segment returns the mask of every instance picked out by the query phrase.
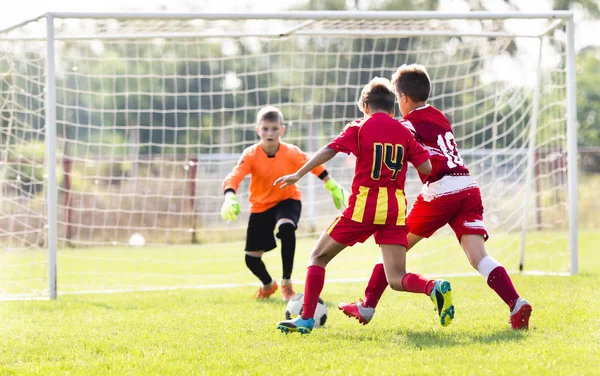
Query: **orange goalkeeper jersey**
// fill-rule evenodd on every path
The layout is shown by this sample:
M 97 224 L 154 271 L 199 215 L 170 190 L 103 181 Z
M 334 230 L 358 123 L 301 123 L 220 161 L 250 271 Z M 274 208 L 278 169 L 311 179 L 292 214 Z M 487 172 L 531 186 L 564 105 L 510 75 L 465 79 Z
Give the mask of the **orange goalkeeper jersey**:
M 247 175 L 251 174 L 249 190 L 250 213 L 262 213 L 285 199 L 292 199 L 301 200 L 301 193 L 297 186 L 293 185 L 282 189 L 278 186 L 273 185 L 276 179 L 282 176 L 294 173 L 308 161 L 309 156 L 296 146 L 285 142 L 280 142 L 279 148 L 273 157 L 267 156 L 259 142 L 245 149 L 233 170 L 225 179 L 223 183 L 223 190 L 232 189 L 236 192 L 241 182 Z M 316 167 L 311 171 L 314 175 L 318 176 L 325 171 L 325 166 L 321 165 Z

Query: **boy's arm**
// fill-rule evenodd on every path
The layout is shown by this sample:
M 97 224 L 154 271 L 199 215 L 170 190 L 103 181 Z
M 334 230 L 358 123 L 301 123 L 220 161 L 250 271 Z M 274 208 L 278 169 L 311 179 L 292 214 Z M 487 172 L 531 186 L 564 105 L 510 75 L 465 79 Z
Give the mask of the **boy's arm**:
M 251 171 L 252 161 L 252 157 L 248 151 L 244 151 L 240 157 L 237 164 L 233 169 L 232 172 L 227 175 L 223 182 L 222 187 L 224 193 L 230 191 L 235 194 L 241 182 Z
M 338 209 L 348 206 L 348 202 L 350 194 L 331 177 L 328 172 L 325 166 L 321 164 L 311 170 L 310 172 L 323 181 L 327 190 L 331 193 L 334 203 L 335 207 Z M 309 160 L 309 156 L 305 152 L 300 151 L 304 159 L 299 161 L 301 163 L 305 163 Z
M 223 219 L 228 222 L 236 219 L 241 210 L 236 197 L 236 192 L 241 182 L 251 171 L 252 158 L 245 150 L 237 164 L 232 171 L 225 179 L 222 187 L 225 197 L 221 209 L 221 214 Z
M 425 175 L 429 175 L 432 169 L 432 165 L 430 160 L 429 159 L 417 166 L 415 166 L 418 171 L 422 174 Z
M 284 188 L 292 185 L 299 181 L 301 178 L 316 167 L 323 164 L 333 158 L 338 152 L 328 146 L 325 146 L 320 149 L 294 174 L 286 175 L 277 179 L 273 184 L 276 185 L 282 183 L 280 188 Z
M 428 175 L 432 169 L 432 165 L 430 159 L 430 155 L 428 151 L 412 137 L 410 137 L 408 143 L 408 150 L 409 160 L 421 174 Z

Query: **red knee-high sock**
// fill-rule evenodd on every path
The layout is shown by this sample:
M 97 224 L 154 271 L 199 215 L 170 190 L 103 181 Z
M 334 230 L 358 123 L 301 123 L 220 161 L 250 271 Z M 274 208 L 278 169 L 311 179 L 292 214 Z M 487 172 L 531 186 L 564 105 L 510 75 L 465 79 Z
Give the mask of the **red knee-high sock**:
M 498 266 L 491 271 L 488 277 L 487 282 L 490 288 L 492 288 L 508 306 L 512 309 L 514 304 L 519 297 L 519 295 L 516 291 L 510 277 L 507 272 L 503 266 Z
M 430 295 L 435 283 L 435 281 L 427 278 L 421 275 L 414 273 L 406 273 L 402 280 L 402 285 L 403 289 L 407 292 L 418 293 L 422 293 L 428 295 Z
M 319 297 L 324 285 L 325 275 L 325 269 L 319 266 L 313 265 L 308 267 L 307 271 L 305 284 L 302 317 L 303 319 L 312 318 L 315 312 Z
M 365 299 L 362 304 L 366 307 L 375 308 L 388 285 L 388 284 L 384 269 L 383 264 L 379 263 L 374 266 L 369 282 L 365 290 Z

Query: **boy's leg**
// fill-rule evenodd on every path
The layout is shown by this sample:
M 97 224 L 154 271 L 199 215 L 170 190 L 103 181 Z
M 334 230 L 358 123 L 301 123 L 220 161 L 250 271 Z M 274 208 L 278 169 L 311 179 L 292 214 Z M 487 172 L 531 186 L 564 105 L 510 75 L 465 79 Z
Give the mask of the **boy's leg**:
M 324 284 L 325 268 L 329 261 L 342 251 L 346 246 L 336 241 L 328 234 L 324 232 L 319 239 L 312 252 L 310 257 L 308 270 L 306 276 L 303 307 L 302 318 L 309 318 L 313 317 L 318 303 L 318 299 L 321 293 Z
M 532 310 L 531 305 L 524 299 L 519 296 L 506 269 L 497 261 L 487 254 L 485 247 L 483 235 L 466 234 L 461 236 L 461 245 L 465 252 L 471 264 L 486 280 L 488 285 L 507 305 L 511 312 L 511 324 L 514 329 L 527 329 L 530 315 Z
M 485 247 L 485 241 L 489 237 L 483 221 L 483 206 L 479 189 L 473 189 L 467 192 L 463 192 L 463 201 L 460 212 L 450 223 L 457 237 L 471 264 L 486 280 L 488 284 L 508 306 L 511 312 L 511 324 L 514 329 L 527 329 L 532 308 L 530 304 L 517 293 L 510 277 L 503 266 L 487 254 Z
M 362 304 L 364 307 L 375 308 L 388 285 L 388 283 L 383 265 L 383 259 L 381 258 L 374 267 L 370 278 L 365 290 L 365 298 Z M 411 233 L 407 234 L 408 246 L 407 252 L 409 250 L 420 241 L 423 237 Z
M 301 214 L 301 201 L 291 199 L 280 202 L 276 207 L 276 214 L 275 214 L 277 233 L 276 237 L 281 240 L 282 277 L 281 284 L 282 295 L 283 301 L 289 301 L 295 294 L 291 280 L 294 264 L 296 245 L 296 237 L 295 233 Z
M 318 303 L 318 299 L 323 289 L 325 277 L 325 268 L 326 264 L 347 246 L 337 242 L 325 231 L 317 242 L 311 254 L 305 281 L 305 285 L 303 307 L 301 316 L 295 319 L 282 321 L 278 323 L 278 328 L 284 332 L 292 332 L 297 331 L 303 333 L 310 333 L 314 325 L 314 321 L 313 317 Z
M 407 235 L 408 249 L 410 249 L 422 239 L 430 236 L 447 223 L 449 219 L 455 215 L 456 205 L 450 205 L 446 202 L 433 201 L 426 201 L 420 194 L 413 204 L 411 211 L 406 219 L 406 223 L 410 229 L 410 233 Z M 339 303 L 337 307 L 350 317 L 356 317 L 360 323 L 365 324 L 369 322 L 374 314 L 374 310 L 387 286 L 387 281 L 381 259 L 374 267 L 368 284 L 365 290 L 365 299 L 358 302 L 346 303 Z
M 279 230 L 277 235 L 281 240 L 282 275 L 281 284 L 282 297 L 283 301 L 287 302 L 296 294 L 293 288 L 291 277 L 293 269 L 294 263 L 296 243 L 295 229 L 295 225 L 289 222 L 285 222 L 279 226 Z
M 261 299 L 262 298 L 266 298 L 273 294 L 277 290 L 277 285 L 268 272 L 262 258 L 263 251 L 252 251 L 246 252 L 245 259 L 246 265 L 251 272 L 262 282 L 263 286 L 256 294 L 255 298 Z
M 387 279 L 391 288 L 398 291 L 402 291 L 427 294 L 436 306 L 440 319 L 441 325 L 445 326 L 449 325 L 454 317 L 454 307 L 452 303 L 451 287 L 449 281 L 439 280 L 433 281 L 418 274 L 412 273 L 406 273 L 405 269 L 406 261 L 406 252 L 408 227 L 404 226 L 384 226 L 375 233 L 375 242 L 380 245 Z
M 278 288 L 277 284 L 272 278 L 268 272 L 262 258 L 263 253 L 271 250 L 277 247 L 273 233 L 274 219 L 274 212 L 268 209 L 266 212 L 258 213 L 251 213 L 249 220 L 246 239 L 245 253 L 245 263 L 249 270 L 261 281 L 263 285 L 255 294 L 255 299 L 264 299 L 270 297 Z
M 397 291 L 404 291 L 414 293 L 420 293 L 428 295 L 435 305 L 443 327 L 449 325 L 454 317 L 454 307 L 452 303 L 451 285 L 448 281 L 440 280 L 432 280 L 415 273 L 406 273 L 405 269 L 406 257 L 406 246 L 395 244 L 382 244 L 381 248 L 385 272 L 391 288 Z
M 420 194 L 415 201 L 411 210 L 406 219 L 406 223 L 409 228 L 409 232 L 406 237 L 407 241 L 407 248 L 410 249 L 423 239 L 432 235 L 440 228 L 445 225 L 454 213 L 454 208 L 446 203 L 440 203 L 433 201 L 426 201 Z M 365 291 L 365 306 L 375 308 L 385 289 L 381 290 L 381 284 L 385 277 L 384 273 L 381 273 L 383 268 L 376 266 L 371 277 L 373 281 L 371 285 L 371 279 Z
M 282 220 L 282 222 L 278 227 L 278 231 L 277 236 L 281 241 L 282 272 L 282 280 L 291 280 L 291 277 L 293 269 L 296 245 L 296 238 L 295 231 L 296 229 L 294 223 Z

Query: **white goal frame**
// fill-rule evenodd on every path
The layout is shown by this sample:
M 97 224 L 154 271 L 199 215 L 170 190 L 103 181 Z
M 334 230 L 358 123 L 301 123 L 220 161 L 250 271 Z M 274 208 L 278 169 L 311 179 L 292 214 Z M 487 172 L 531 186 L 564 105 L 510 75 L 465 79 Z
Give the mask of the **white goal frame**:
M 71 39 L 119 39 L 124 38 L 147 39 L 164 37 L 166 33 L 156 32 L 143 32 L 134 34 L 88 35 L 72 35 L 62 36 L 56 34 L 55 20 L 64 18 L 77 19 L 180 20 L 265 20 L 275 18 L 279 20 L 306 20 L 302 25 L 306 26 L 317 20 L 452 20 L 456 19 L 475 20 L 537 19 L 554 20 L 543 34 L 513 33 L 506 31 L 493 31 L 473 32 L 472 36 L 503 36 L 540 38 L 548 32 L 562 25 L 566 26 L 567 149 L 568 211 L 569 218 L 568 239 L 570 258 L 570 274 L 576 274 L 578 270 L 578 260 L 577 157 L 577 139 L 574 16 L 572 11 L 559 11 L 532 13 L 510 12 L 482 12 L 452 13 L 400 11 L 381 12 L 293 11 L 280 13 L 92 13 L 51 12 L 0 31 L 0 40 L 8 38 L 1 35 L 33 21 L 45 20 L 46 28 L 44 37 L 32 36 L 30 40 L 45 41 L 46 47 L 46 86 L 45 91 L 46 137 L 47 218 L 48 281 L 49 299 L 57 299 L 58 195 L 56 175 L 57 117 L 55 41 Z M 310 28 L 299 27 L 270 33 L 258 32 L 254 35 L 236 32 L 218 32 L 212 31 L 196 33 L 182 32 L 169 33 L 168 38 L 187 37 L 208 37 L 267 36 L 275 37 L 294 34 L 303 35 L 313 35 Z M 368 34 L 376 37 L 433 36 L 468 36 L 470 33 L 439 30 L 408 30 L 382 30 Z M 534 172 L 534 150 L 530 148 L 527 165 L 527 184 L 533 184 Z M 332 30 L 330 35 L 360 35 L 362 31 Z M 521 263 L 523 261 L 526 230 L 524 224 L 522 235 Z M 536 99 L 534 97 L 533 128 L 537 119 Z

